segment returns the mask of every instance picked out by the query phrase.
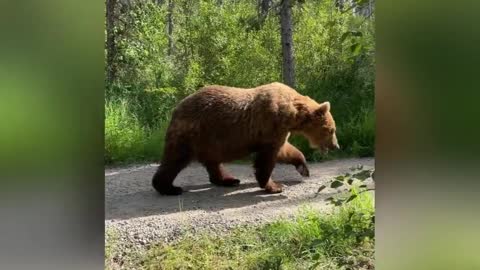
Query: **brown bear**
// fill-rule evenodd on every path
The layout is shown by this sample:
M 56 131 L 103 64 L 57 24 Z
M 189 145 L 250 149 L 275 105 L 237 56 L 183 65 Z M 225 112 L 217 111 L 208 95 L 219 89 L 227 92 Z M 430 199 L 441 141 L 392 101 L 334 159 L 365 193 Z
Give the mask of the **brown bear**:
M 290 133 L 304 135 L 313 148 L 324 150 L 339 148 L 335 132 L 335 123 L 330 111 L 330 102 L 318 103 L 309 97 L 301 95 L 293 89 L 281 83 L 273 83 L 253 88 L 247 89 L 213 85 L 205 87 L 182 100 L 173 112 L 171 121 L 166 133 L 164 153 L 161 163 L 152 180 L 153 187 L 161 194 L 170 195 L 180 195 L 183 189 L 172 184 L 178 173 L 195 159 L 206 167 L 211 183 L 223 186 L 237 186 L 240 181 L 232 176 L 223 168 L 222 163 L 243 158 L 251 153 L 255 153 L 254 163 L 255 177 L 261 187 L 268 193 L 280 193 L 283 187 L 271 179 L 271 174 L 277 161 L 291 163 L 302 161 L 297 166 L 305 166 L 303 154 L 286 140 Z M 296 169 L 302 173 L 303 169 Z

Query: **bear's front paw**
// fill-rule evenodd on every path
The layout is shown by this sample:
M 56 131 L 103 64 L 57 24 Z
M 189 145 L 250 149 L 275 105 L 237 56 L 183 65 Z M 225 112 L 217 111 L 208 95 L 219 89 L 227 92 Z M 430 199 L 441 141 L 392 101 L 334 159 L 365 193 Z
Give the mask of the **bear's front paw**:
M 296 170 L 304 177 L 309 177 L 310 175 L 308 167 L 307 168 L 306 164 L 302 164 L 297 166 L 296 165 Z
M 284 190 L 283 189 L 282 185 L 275 182 L 271 180 L 270 180 L 265 187 L 265 192 L 271 194 L 280 193 Z

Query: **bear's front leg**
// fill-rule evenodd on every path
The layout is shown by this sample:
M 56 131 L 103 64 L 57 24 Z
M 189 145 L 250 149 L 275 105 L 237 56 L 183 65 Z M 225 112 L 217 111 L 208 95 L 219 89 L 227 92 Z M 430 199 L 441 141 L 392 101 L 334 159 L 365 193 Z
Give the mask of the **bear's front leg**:
M 305 177 L 309 177 L 310 175 L 309 170 L 306 163 L 306 160 L 302 152 L 294 146 L 292 145 L 287 141 L 285 141 L 285 142 L 280 149 L 277 155 L 277 162 L 294 165 L 296 169 L 300 174 L 301 175 Z
M 278 193 L 282 192 L 282 186 L 271 179 L 271 174 L 275 166 L 278 149 L 270 147 L 266 147 L 258 152 L 254 161 L 255 176 L 261 188 L 264 188 L 267 193 Z

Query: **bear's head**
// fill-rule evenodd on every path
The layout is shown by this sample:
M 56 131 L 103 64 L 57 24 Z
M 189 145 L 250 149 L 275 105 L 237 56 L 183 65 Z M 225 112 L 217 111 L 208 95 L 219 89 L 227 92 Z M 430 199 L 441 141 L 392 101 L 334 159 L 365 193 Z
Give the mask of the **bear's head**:
M 307 138 L 311 147 L 315 149 L 319 149 L 323 151 L 334 150 L 340 148 L 336 135 L 336 125 L 330 110 L 330 105 L 329 101 L 319 104 L 309 98 L 307 102 L 297 106 L 299 112 L 297 116 L 295 132 L 300 134 Z

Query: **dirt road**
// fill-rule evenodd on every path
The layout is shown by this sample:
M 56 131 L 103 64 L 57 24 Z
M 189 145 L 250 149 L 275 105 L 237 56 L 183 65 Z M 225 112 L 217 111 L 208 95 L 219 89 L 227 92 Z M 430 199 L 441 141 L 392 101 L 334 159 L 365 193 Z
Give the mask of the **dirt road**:
M 232 174 L 242 181 L 239 187 L 218 187 L 210 184 L 205 169 L 197 164 L 192 164 L 177 177 L 175 184 L 184 188 L 184 193 L 179 196 L 162 196 L 156 193 L 151 185 L 151 179 L 156 169 L 156 165 L 149 165 L 124 169 L 110 169 L 105 171 L 106 230 L 115 230 L 124 241 L 143 246 L 155 242 L 169 241 L 186 229 L 195 231 L 204 229 L 225 231 L 239 224 L 263 223 L 284 216 L 288 216 L 297 212 L 299 207 L 306 204 L 319 209 L 327 208 L 325 198 L 331 196 L 334 190 L 324 190 L 320 196 L 315 196 L 318 189 L 321 185 L 333 177 L 348 171 L 350 167 L 361 164 L 368 168 L 374 167 L 374 158 L 365 158 L 361 159 L 346 159 L 309 164 L 310 178 L 302 178 L 292 165 L 277 165 L 273 173 L 273 179 L 285 185 L 283 193 L 270 195 L 262 192 L 254 179 L 252 167 L 248 165 L 227 164 L 226 166 Z

